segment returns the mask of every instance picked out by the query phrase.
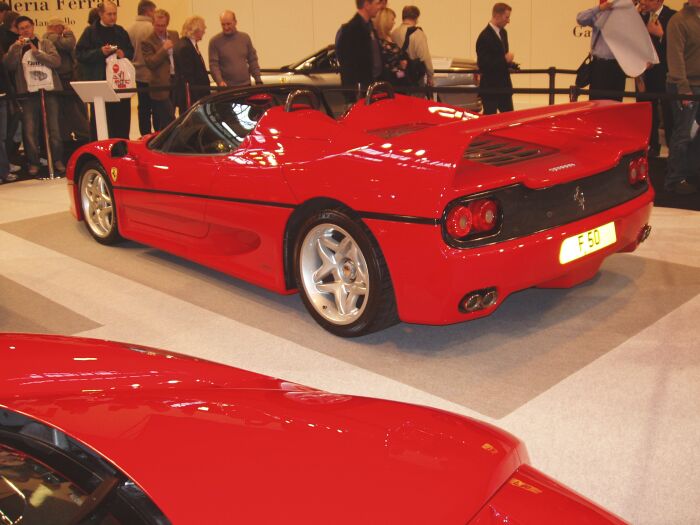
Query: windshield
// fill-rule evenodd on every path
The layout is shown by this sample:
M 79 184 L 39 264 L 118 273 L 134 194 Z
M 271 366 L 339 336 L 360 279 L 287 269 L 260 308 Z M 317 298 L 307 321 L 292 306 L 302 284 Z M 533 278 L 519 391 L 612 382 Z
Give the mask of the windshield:
M 146 523 L 164 525 L 170 523 L 143 491 L 96 453 L 57 429 L 13 411 L 0 408 L 0 525 L 73 525 L 79 523 L 94 525 L 141 525 Z
M 0 444 L 0 523 L 14 525 L 50 524 L 57 525 L 70 525 L 90 495 L 64 476 L 29 455 L 8 446 Z M 99 523 L 106 525 L 119 524 L 112 516 L 105 516 Z
M 291 64 L 286 67 L 292 69 L 297 69 L 304 64 L 308 62 L 311 64 L 317 62 L 319 59 L 328 57 L 328 55 L 335 55 L 334 46 L 331 45 L 310 55 L 297 62 Z

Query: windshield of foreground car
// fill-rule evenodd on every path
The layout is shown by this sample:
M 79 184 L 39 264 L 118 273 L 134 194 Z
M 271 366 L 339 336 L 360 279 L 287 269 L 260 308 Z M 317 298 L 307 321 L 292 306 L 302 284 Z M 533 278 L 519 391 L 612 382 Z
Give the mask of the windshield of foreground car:
M 0 525 L 72 525 L 76 524 L 105 525 L 169 524 L 168 520 L 149 498 L 125 476 L 94 452 L 60 431 L 16 412 L 0 408 Z
M 88 494 L 58 472 L 48 467 L 30 456 L 10 447 L 0 444 L 0 523 L 29 525 L 38 524 L 70 525 L 74 518 L 80 512 L 81 506 L 90 498 Z M 107 517 L 99 523 L 107 524 L 118 523 L 114 518 Z

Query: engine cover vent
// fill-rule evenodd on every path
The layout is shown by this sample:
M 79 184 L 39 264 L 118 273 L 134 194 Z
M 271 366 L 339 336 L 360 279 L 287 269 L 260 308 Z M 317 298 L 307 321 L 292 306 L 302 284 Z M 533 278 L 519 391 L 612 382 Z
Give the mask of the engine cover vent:
M 476 138 L 470 144 L 463 156 L 464 159 L 474 162 L 484 163 L 493 166 L 503 166 L 545 156 L 554 152 L 555 150 L 541 146 L 520 141 L 488 135 L 484 135 Z

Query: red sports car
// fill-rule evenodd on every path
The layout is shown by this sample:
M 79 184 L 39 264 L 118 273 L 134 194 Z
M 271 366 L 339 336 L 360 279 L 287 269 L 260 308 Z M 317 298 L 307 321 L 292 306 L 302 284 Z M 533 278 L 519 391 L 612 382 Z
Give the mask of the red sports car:
M 479 525 L 620 524 L 625 522 L 529 466 L 526 448 L 516 438 L 487 424 L 444 411 L 382 400 L 332 394 L 230 367 L 139 346 L 77 338 L 0 334 L 0 480 L 0 523 L 29 525 L 100 524 L 325 524 Z
M 85 221 L 94 239 L 107 245 L 124 237 L 168 251 L 281 293 L 300 292 L 307 309 L 323 327 L 340 336 L 356 336 L 378 330 L 400 320 L 413 323 L 448 324 L 488 315 L 511 293 L 530 287 L 571 287 L 594 276 L 604 259 L 613 253 L 633 250 L 647 237 L 654 193 L 647 179 L 646 147 L 651 118 L 648 104 L 586 102 L 480 117 L 458 108 L 393 93 L 387 85 L 376 85 L 341 118 L 331 118 L 320 94 L 308 86 L 296 91 L 293 86 L 252 88 L 229 91 L 203 99 L 162 132 L 137 141 L 109 140 L 89 144 L 72 155 L 67 172 L 74 216 Z

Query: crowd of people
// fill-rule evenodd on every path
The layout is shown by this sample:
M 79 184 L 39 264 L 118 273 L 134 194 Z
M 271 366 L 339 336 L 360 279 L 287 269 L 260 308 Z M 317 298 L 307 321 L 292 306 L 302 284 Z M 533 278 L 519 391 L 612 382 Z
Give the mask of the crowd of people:
M 54 174 L 61 177 L 65 172 L 63 141 L 68 140 L 80 142 L 96 137 L 94 118 L 73 90 L 70 83 L 75 80 L 107 80 L 106 68 L 109 57 L 126 58 L 134 64 L 137 91 L 138 127 L 142 135 L 161 130 L 175 118 L 176 109 L 182 112 L 197 100 L 211 93 L 209 71 L 217 86 L 235 87 L 249 85 L 251 77 L 261 84 L 257 53 L 248 34 L 236 30 L 237 19 L 231 10 L 220 15 L 222 31 L 209 42 L 209 68 L 205 62 L 198 46 L 207 30 L 204 18 L 190 15 L 184 22 L 181 35 L 169 28 L 170 14 L 150 0 L 138 2 L 136 18 L 127 29 L 118 24 L 118 4 L 111 0 L 106 0 L 89 12 L 86 26 L 79 38 L 61 19 L 49 19 L 45 34 L 39 39 L 32 19 L 11 11 L 9 4 L 0 1 L 0 44 L 2 56 L 0 71 L 0 183 L 16 180 L 22 165 L 10 163 L 9 158 L 15 159 L 22 143 L 26 160 L 26 172 L 31 178 L 43 174 L 42 165 L 51 160 Z M 129 138 L 131 123 L 131 99 L 123 98 L 120 102 L 106 103 L 109 137 Z M 48 134 L 50 138 L 49 152 L 40 139 L 42 124 L 40 90 L 44 93 Z
M 107 0 L 89 12 L 88 24 L 78 39 L 61 19 L 51 19 L 41 40 L 35 34 L 34 20 L 11 11 L 7 3 L 0 1 L 0 42 L 3 70 L 0 76 L 0 182 L 15 180 L 21 167 L 9 162 L 20 141 L 24 144 L 28 176 L 38 176 L 44 156 L 52 159 L 54 171 L 59 175 L 65 172 L 62 142 L 68 138 L 78 140 L 95 136 L 95 122 L 88 124 L 89 112 L 69 87 L 72 80 L 105 80 L 107 57 L 127 58 L 134 63 L 138 104 L 138 128 L 142 135 L 163 129 L 182 111 L 210 92 L 210 78 L 218 87 L 239 87 L 262 82 L 257 53 L 249 35 L 238 30 L 235 12 L 226 11 L 220 15 L 221 32 L 210 39 L 206 65 L 199 47 L 206 30 L 205 20 L 197 15 L 186 18 L 180 35 L 169 28 L 170 15 L 150 0 L 139 1 L 136 18 L 127 29 L 118 24 L 118 3 Z M 638 9 L 659 58 L 659 64 L 653 64 L 636 80 L 640 100 L 651 100 L 654 106 L 649 156 L 660 154 L 659 126 L 663 120 L 670 154 L 666 189 L 680 194 L 698 191 L 691 181 L 699 170 L 694 132 L 697 128 L 698 104 L 691 101 L 673 102 L 644 94 L 665 92 L 690 95 L 700 93 L 700 0 L 689 0 L 679 13 L 664 5 L 664 0 L 638 0 Z M 380 79 L 404 87 L 434 86 L 434 69 L 426 35 L 418 24 L 420 9 L 413 5 L 403 6 L 400 23 L 386 0 L 356 0 L 356 14 L 338 29 L 335 41 L 342 85 L 357 91 Z M 511 71 L 519 67 L 511 50 L 506 27 L 510 22 L 512 7 L 504 2 L 494 3 L 491 19 L 475 41 L 484 114 L 513 111 Z M 613 1 L 599 0 L 599 4 L 577 15 L 578 24 L 592 27 L 591 90 L 624 92 L 626 77 L 603 31 L 606 12 L 616 8 Z M 107 105 L 109 136 L 128 138 L 131 125 L 131 100 L 126 98 Z M 42 153 L 40 105 L 38 96 L 21 96 L 44 88 L 51 154 Z M 43 77 L 43 84 L 32 79 Z
M 386 81 L 398 86 L 412 86 L 417 87 L 434 85 L 434 69 L 425 33 L 418 25 L 420 10 L 416 5 L 403 6 L 401 23 L 396 27 L 396 14 L 388 5 L 387 0 L 356 0 L 357 11 L 354 17 L 340 28 L 336 36 L 336 51 L 340 64 L 341 82 L 344 87 L 362 89 L 375 81 Z M 510 71 L 519 68 L 510 49 L 505 26 L 509 23 L 512 9 L 508 4 L 500 2 L 493 5 L 491 20 L 478 37 L 476 45 L 477 60 L 481 76 L 482 98 L 484 114 L 513 110 L 512 95 L 507 93 L 493 93 L 494 90 L 512 88 Z

